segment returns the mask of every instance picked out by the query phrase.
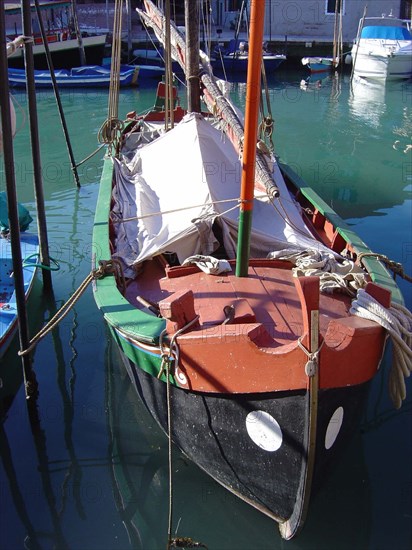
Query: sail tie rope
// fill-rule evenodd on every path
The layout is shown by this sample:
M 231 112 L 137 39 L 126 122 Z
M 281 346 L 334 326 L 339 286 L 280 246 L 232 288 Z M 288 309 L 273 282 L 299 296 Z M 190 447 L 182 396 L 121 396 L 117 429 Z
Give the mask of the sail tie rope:
M 103 277 L 108 274 L 114 274 L 118 276 L 122 284 L 124 284 L 124 279 L 120 262 L 118 260 L 112 259 L 113 260 L 99 262 L 99 267 L 91 271 L 71 296 L 56 313 L 36 335 L 30 340 L 29 345 L 25 350 L 18 351 L 18 355 L 21 356 L 27 355 L 34 348 L 37 343 L 56 327 L 59 322 L 65 318 L 83 294 L 92 281 Z
M 388 333 L 391 338 L 393 346 L 393 354 L 392 367 L 389 374 L 389 393 L 395 408 L 399 409 L 406 397 L 406 391 L 405 378 L 409 377 L 412 370 L 412 313 L 405 307 L 399 304 L 394 303 L 390 308 L 385 308 L 363 289 L 358 289 L 356 300 L 353 300 L 350 312 L 355 315 L 371 320 L 381 325 Z
M 232 199 L 224 199 L 217 201 L 212 201 L 205 203 L 178 208 L 170 210 L 154 212 L 140 216 L 136 216 L 124 218 L 113 218 L 111 223 L 122 223 L 139 220 L 156 216 L 170 214 L 196 208 L 207 206 L 214 206 L 214 205 L 227 203 L 234 202 L 238 202 L 235 206 L 219 214 L 215 214 L 221 216 L 239 207 L 241 203 L 250 202 L 239 198 L 234 198 Z M 262 199 L 266 197 L 266 195 L 255 196 L 256 199 Z

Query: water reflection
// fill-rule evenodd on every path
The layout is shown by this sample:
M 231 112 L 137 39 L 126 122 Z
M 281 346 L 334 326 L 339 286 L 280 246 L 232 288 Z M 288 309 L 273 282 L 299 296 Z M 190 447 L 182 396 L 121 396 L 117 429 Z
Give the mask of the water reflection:
M 62 524 L 62 519 L 65 509 L 65 489 L 66 481 L 72 474 L 78 484 L 78 469 L 71 436 L 72 431 L 73 409 L 65 383 L 65 368 L 63 344 L 59 336 L 59 327 L 53 329 L 53 340 L 58 379 L 63 404 L 65 441 L 71 460 L 67 468 L 66 479 L 62 486 L 62 500 L 59 505 L 53 480 L 56 465 L 49 457 L 47 437 L 37 395 L 25 402 L 26 410 L 21 412 L 27 416 L 29 430 L 33 444 L 34 451 L 32 456 L 26 458 L 26 464 L 29 465 L 28 472 L 34 485 L 40 478 L 41 498 L 35 501 L 31 498 L 26 498 L 33 490 L 33 484 L 29 487 L 19 481 L 18 471 L 13 462 L 13 452 L 6 430 L 8 412 L 22 383 L 22 377 L 15 383 L 15 369 L 10 368 L 10 353 L 16 352 L 13 345 L 2 366 L 2 381 L 0 431 L 0 453 L 11 496 L 17 515 L 24 529 L 24 548 L 35 549 L 50 547 L 64 550 L 69 548 Z M 57 309 L 53 296 L 44 294 L 38 280 L 29 303 L 34 312 L 36 303 L 43 322 L 33 323 L 37 316 L 30 315 L 30 329 L 37 330 L 47 321 L 47 317 L 53 316 Z M 47 526 L 35 523 L 33 511 L 33 504 L 37 505 L 42 500 L 49 512 Z M 12 366 L 17 367 L 19 361 L 17 357 Z
M 167 439 L 154 423 L 135 394 L 89 289 L 60 327 L 39 344 L 33 358 L 40 391 L 36 409 L 37 421 L 29 423 L 16 342 L 0 364 L 0 420 L 1 548 L 69 548 L 73 550 L 164 549 L 167 536 L 168 496 L 168 470 Z M 282 159 L 293 165 L 307 182 L 355 226 L 357 232 L 373 249 L 399 261 L 411 274 L 411 186 L 410 153 L 403 153 L 412 135 L 412 85 L 388 86 L 378 104 L 379 124 L 369 122 L 374 119 L 373 104 L 365 93 L 359 107 L 350 93 L 348 76 L 330 75 L 318 85 L 311 79 L 306 91 L 301 89 L 302 72 L 277 71 L 274 80 L 269 77 L 269 95 L 275 123 L 275 146 Z M 411 399 L 398 412 L 393 412 L 387 399 L 385 369 L 373 385 L 363 426 L 319 493 L 313 496 L 306 525 L 298 539 L 285 543 L 291 550 L 410 547 L 411 525 Z M 47 304 L 40 298 L 29 307 L 33 335 L 91 271 L 91 233 L 101 162 L 97 156 L 83 166 L 81 191 L 75 191 L 58 122 L 52 107 L 52 94 L 44 91 L 39 100 L 45 158 L 43 170 L 51 253 L 61 264 L 61 271 L 53 275 L 56 304 Z M 175 533 L 204 543 L 212 550 L 270 550 L 286 547 L 277 534 L 277 525 L 223 489 L 176 451 L 173 456 Z M 76 158 L 84 158 L 97 146 L 95 135 L 105 116 L 108 93 L 94 92 L 93 99 L 87 94 L 62 94 L 69 127 L 73 131 Z M 28 134 L 19 133 L 15 139 L 20 201 L 32 201 Z M 120 109 L 124 112 L 153 105 L 154 90 L 121 91 Z M 231 94 L 237 105 L 244 105 L 245 84 L 234 83 Z M 408 308 L 412 307 L 411 295 L 405 290 Z
M 386 113 L 387 109 L 385 98 L 387 91 L 387 86 L 385 82 L 375 81 L 354 77 L 350 88 L 349 99 L 349 107 L 353 117 L 375 128 L 378 128 L 382 117 Z

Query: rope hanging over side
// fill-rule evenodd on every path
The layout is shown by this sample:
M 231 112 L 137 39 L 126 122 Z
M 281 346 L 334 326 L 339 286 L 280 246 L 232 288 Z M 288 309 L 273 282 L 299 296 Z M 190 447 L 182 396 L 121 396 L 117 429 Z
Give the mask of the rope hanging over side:
M 107 261 L 100 261 L 97 269 L 92 270 L 71 296 L 48 322 L 30 341 L 28 347 L 24 350 L 20 350 L 17 354 L 21 356 L 27 355 L 34 348 L 37 343 L 56 327 L 59 322 L 67 315 L 77 302 L 85 291 L 90 283 L 94 280 L 103 277 L 108 274 L 114 274 L 117 278 L 121 286 L 124 285 L 124 278 L 120 262 L 114 259 Z
M 395 261 L 390 259 L 385 255 L 378 253 L 370 252 L 366 252 L 362 253 L 358 256 L 358 261 L 361 266 L 363 263 L 363 259 L 368 257 L 372 257 L 377 259 L 385 265 L 389 270 L 393 272 L 394 278 L 398 275 L 405 280 L 412 283 L 412 277 L 406 274 L 403 267 L 401 263 Z
M 376 322 L 386 329 L 392 340 L 393 346 L 393 358 L 392 367 L 389 376 L 389 393 L 395 408 L 399 409 L 406 397 L 406 391 L 405 378 L 409 377 L 412 370 L 412 313 L 406 308 L 398 304 L 393 304 L 389 309 L 385 308 L 363 289 L 358 290 L 356 299 L 352 302 L 351 313 Z
M 173 511 L 173 464 L 172 441 L 172 424 L 173 420 L 172 411 L 171 388 L 172 361 L 176 367 L 179 360 L 179 349 L 176 341 L 178 336 L 184 332 L 199 320 L 199 315 L 197 315 L 183 327 L 176 331 L 171 338 L 168 348 L 164 341 L 167 335 L 166 329 L 160 334 L 159 345 L 162 355 L 162 363 L 157 378 L 159 379 L 165 372 L 166 376 L 166 388 L 168 439 L 168 462 L 169 484 L 169 507 L 168 530 L 168 538 L 167 549 L 174 548 L 207 548 L 202 543 L 195 541 L 189 537 L 172 537 Z

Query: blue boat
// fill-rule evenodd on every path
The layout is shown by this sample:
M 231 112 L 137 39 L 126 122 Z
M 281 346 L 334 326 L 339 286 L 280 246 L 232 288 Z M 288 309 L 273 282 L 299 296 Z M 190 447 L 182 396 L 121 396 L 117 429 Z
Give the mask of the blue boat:
M 339 57 L 332 58 L 334 57 L 323 57 L 317 56 L 319 57 L 304 57 L 301 61 L 304 66 L 307 66 L 312 73 L 317 73 L 330 72 L 335 69 L 336 69 L 339 64 Z
M 0 246 L 0 358 L 4 355 L 17 329 L 17 309 L 12 260 L 11 244 L 8 235 L 8 226 L 7 211 L 5 193 L 0 193 Z M 27 300 L 33 286 L 38 264 L 38 257 L 39 247 L 37 235 L 24 233 L 32 219 L 27 210 L 21 205 L 19 205 L 19 218 L 22 232 L 20 236 L 21 250 L 23 265 L 24 293 Z
M 246 41 L 234 38 L 230 40 L 226 48 L 220 45 L 215 48 L 211 57 L 211 64 L 214 70 L 224 70 L 227 72 L 246 73 L 248 64 L 248 44 Z M 267 73 L 276 70 L 282 62 L 286 60 L 286 56 L 282 54 L 277 54 L 266 51 L 264 47 L 262 56 L 265 68 Z
M 57 84 L 59 88 L 108 88 L 110 83 L 110 67 L 106 67 L 97 65 L 82 66 L 68 70 L 64 69 L 54 71 Z M 119 76 L 120 87 L 132 86 L 137 85 L 139 67 L 135 66 L 124 65 L 121 68 Z M 10 86 L 19 87 L 26 87 L 26 74 L 24 69 L 10 68 L 8 70 Z M 52 86 L 52 79 L 49 71 L 41 70 L 34 70 L 35 86 L 41 88 L 48 88 Z

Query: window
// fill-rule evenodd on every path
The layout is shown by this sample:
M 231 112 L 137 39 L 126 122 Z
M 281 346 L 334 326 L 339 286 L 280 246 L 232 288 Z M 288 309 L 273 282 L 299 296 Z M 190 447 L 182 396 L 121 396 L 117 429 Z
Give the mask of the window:
M 344 0 L 326 0 L 326 14 L 335 14 L 335 9 L 336 11 L 344 13 Z
M 229 11 L 236 11 L 240 10 L 241 1 L 239 0 L 227 0 L 227 6 L 226 10 Z

